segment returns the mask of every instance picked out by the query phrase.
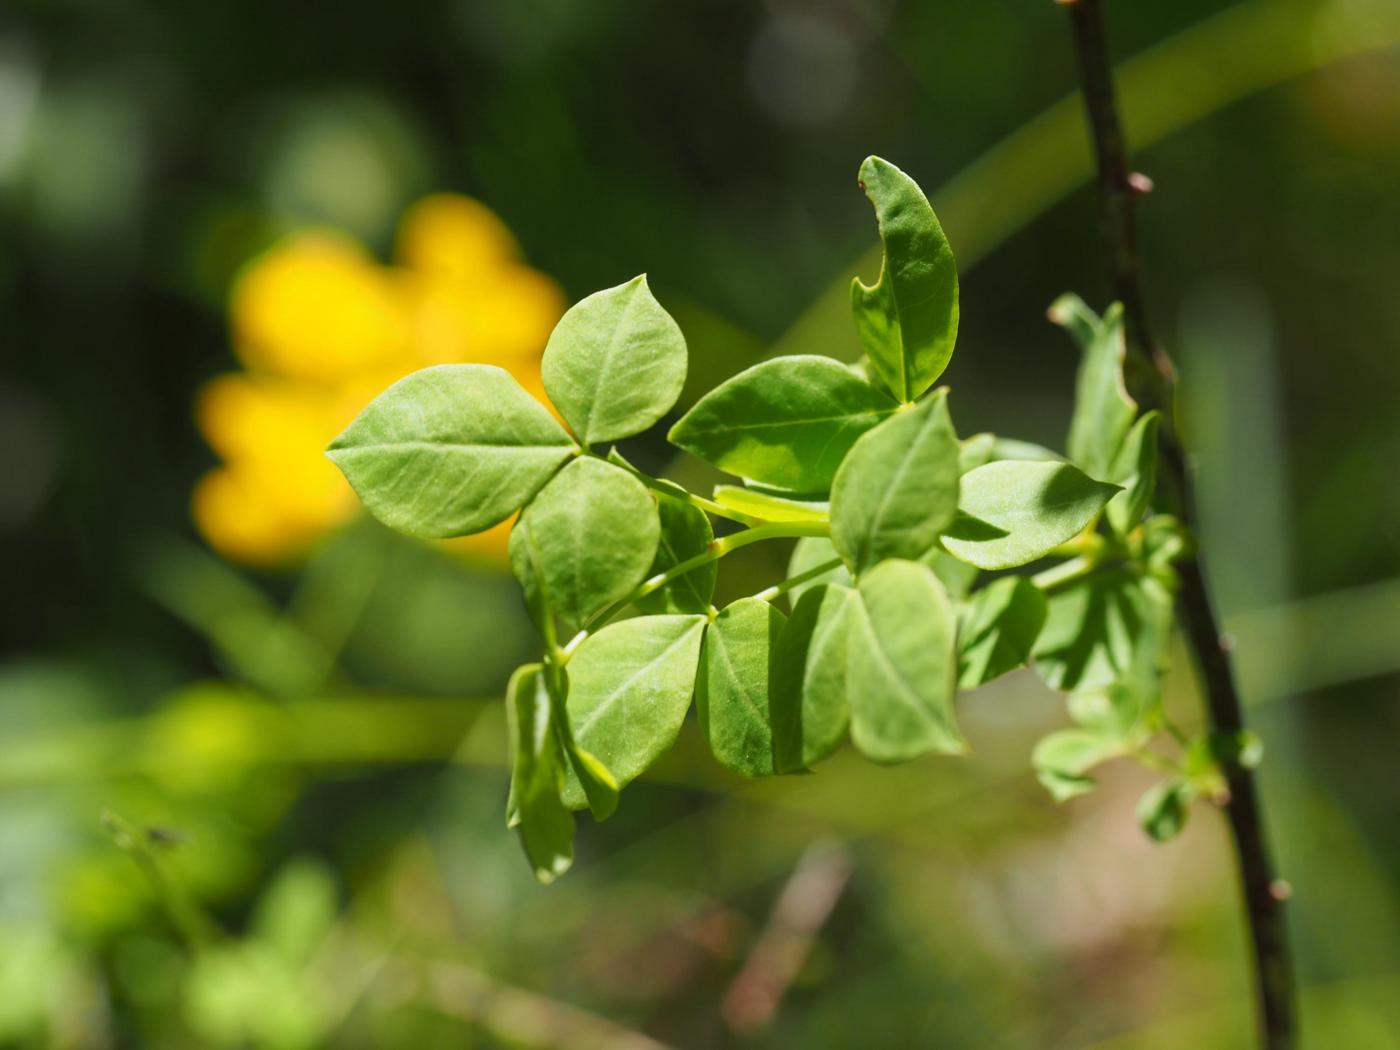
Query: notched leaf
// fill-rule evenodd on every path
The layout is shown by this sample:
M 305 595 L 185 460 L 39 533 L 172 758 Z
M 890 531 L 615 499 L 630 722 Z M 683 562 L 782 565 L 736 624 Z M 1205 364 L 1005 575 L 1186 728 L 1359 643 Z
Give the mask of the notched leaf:
M 872 368 L 896 399 L 910 403 L 933 384 L 946 367 L 954 349 L 958 325 L 958 279 L 954 256 L 931 205 L 916 183 L 897 167 L 877 157 L 868 157 L 860 167 L 860 185 L 875 208 L 884 252 L 880 276 L 873 287 L 856 278 L 852 285 L 852 308 L 857 331 Z

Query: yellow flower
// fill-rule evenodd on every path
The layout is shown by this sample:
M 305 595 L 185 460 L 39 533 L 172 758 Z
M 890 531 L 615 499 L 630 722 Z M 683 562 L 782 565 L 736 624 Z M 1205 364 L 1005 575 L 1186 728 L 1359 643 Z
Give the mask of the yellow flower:
M 534 395 L 545 402 L 539 372 L 540 354 L 566 303 L 555 281 L 522 263 L 518 245 L 504 224 L 486 206 L 462 196 L 436 193 L 411 206 L 400 221 L 394 266 L 381 264 L 352 239 L 334 231 L 297 233 L 252 261 L 235 282 L 229 305 L 235 355 L 247 371 L 215 377 L 198 395 L 196 423 L 223 463 L 200 479 L 191 497 L 194 521 L 213 547 L 231 559 L 254 564 L 284 564 L 304 553 L 317 538 L 357 513 L 357 503 L 341 475 L 323 455 L 325 446 L 369 400 L 395 379 L 427 365 L 456 362 L 492 363 L 508 369 Z M 500 563 L 505 559 L 507 524 L 476 536 L 450 541 L 452 547 Z

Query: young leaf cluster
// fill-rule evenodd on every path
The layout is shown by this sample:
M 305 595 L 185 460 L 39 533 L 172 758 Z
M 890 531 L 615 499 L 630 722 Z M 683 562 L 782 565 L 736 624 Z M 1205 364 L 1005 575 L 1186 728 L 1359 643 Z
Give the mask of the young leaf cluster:
M 610 445 L 649 429 L 674 409 L 687 374 L 683 333 L 640 278 L 582 299 L 559 322 L 543 355 L 543 385 L 564 426 L 497 367 L 448 364 L 409 375 L 374 400 L 328 451 L 374 516 L 410 535 L 443 537 L 479 531 L 515 515 L 510 559 L 543 642 L 542 659 L 517 670 L 507 694 L 514 764 L 507 812 L 538 878 L 548 882 L 570 866 L 576 809 L 604 820 L 618 805 L 618 793 L 670 747 L 692 708 L 716 762 L 747 777 L 805 772 L 846 741 L 876 763 L 966 751 L 955 696 L 1027 664 L 1068 697 L 1073 726 L 1044 738 L 1032 758 L 1041 781 L 1061 800 L 1091 788 L 1090 769 L 1111 757 L 1134 755 L 1170 774 L 1144 801 L 1143 824 L 1155 838 L 1171 837 L 1192 795 L 1219 789 L 1219 743 L 1185 741 L 1180 760 L 1149 749 L 1166 725 L 1159 696 L 1172 622 L 1172 566 L 1190 541 L 1174 519 L 1153 514 L 1157 414 L 1140 414 L 1124 389 L 1121 311 L 1098 317 L 1072 296 L 1057 301 L 1050 313 L 1079 343 L 1082 356 L 1066 455 L 987 434 L 959 437 L 945 388 L 935 388 L 957 341 L 959 289 L 953 253 L 923 192 L 899 168 L 872 156 L 860 168 L 860 184 L 874 206 L 885 255 L 877 282 L 852 284 L 854 325 L 867 360 L 861 368 L 813 354 L 767 359 L 710 390 L 669 429 L 669 442 L 734 477 L 707 497 L 638 471 Z M 719 560 L 746 544 L 797 538 L 786 578 L 718 609 L 713 604 Z

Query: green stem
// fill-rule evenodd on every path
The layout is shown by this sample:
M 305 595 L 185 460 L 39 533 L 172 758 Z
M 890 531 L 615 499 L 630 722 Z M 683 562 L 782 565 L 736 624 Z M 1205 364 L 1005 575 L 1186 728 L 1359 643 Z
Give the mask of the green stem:
M 605 461 L 625 470 L 649 488 L 660 493 L 690 504 L 711 515 L 734 521 L 747 527 L 755 527 L 763 524 L 763 519 L 725 507 L 717 502 L 689 491 L 679 484 L 670 480 L 655 478 L 637 469 L 619 456 Z M 595 453 L 587 453 L 598 458 Z
M 787 522 L 762 524 L 711 541 L 704 552 L 678 563 L 665 571 L 644 581 L 627 594 L 591 617 L 580 632 L 560 651 L 561 663 L 567 660 L 587 636 L 609 622 L 635 602 L 667 585 L 675 579 L 746 546 L 769 539 L 820 536 L 828 535 L 827 524 L 817 522 Z
M 843 564 L 842 559 L 838 557 L 822 563 L 814 567 L 780 582 L 756 594 L 755 597 L 764 601 L 770 601 L 791 590 L 838 568 Z
M 1101 567 L 1101 562 L 1098 558 L 1086 555 L 1074 558 L 1051 567 L 1031 577 L 1032 584 L 1048 595 L 1088 576 Z

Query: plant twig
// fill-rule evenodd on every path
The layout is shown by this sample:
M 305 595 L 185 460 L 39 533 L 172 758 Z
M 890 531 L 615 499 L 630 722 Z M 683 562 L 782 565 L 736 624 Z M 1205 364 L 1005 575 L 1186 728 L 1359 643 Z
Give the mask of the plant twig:
M 1151 334 L 1141 280 L 1134 219 L 1136 200 L 1151 188 L 1151 181 L 1130 171 L 1126 142 L 1118 116 L 1102 0 L 1057 0 L 1067 6 L 1084 97 L 1097 160 L 1100 235 L 1114 295 L 1124 304 L 1128 355 L 1125 370 L 1129 388 L 1143 409 L 1160 408 L 1167 424 L 1159 431 L 1167 501 L 1193 533 L 1197 526 L 1191 474 L 1171 415 L 1175 378 L 1170 359 Z M 1271 1050 L 1289 1050 L 1296 1045 L 1293 975 L 1282 905 L 1287 896 L 1286 885 L 1275 878 L 1265 837 L 1253 773 L 1232 759 L 1225 770 L 1229 791 L 1224 807 L 1236 850 L 1253 951 L 1261 1046 Z M 1179 613 L 1198 668 L 1211 727 L 1218 732 L 1237 733 L 1244 729 L 1242 706 L 1228 652 L 1212 603 L 1199 553 L 1180 565 Z

